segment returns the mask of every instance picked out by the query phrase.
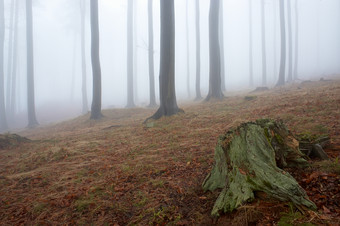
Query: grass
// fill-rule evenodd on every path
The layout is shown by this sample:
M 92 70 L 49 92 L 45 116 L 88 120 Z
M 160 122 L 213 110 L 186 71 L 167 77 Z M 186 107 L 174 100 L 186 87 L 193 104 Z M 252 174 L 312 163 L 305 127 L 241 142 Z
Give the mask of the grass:
M 51 224 L 82 224 L 87 225 L 96 224 L 121 225 L 136 224 L 141 225 L 156 224 L 209 225 L 215 222 L 210 216 L 210 212 L 219 193 L 204 193 L 201 188 L 202 182 L 214 163 L 214 150 L 218 136 L 243 122 L 264 118 L 282 119 L 295 134 L 311 131 L 317 135 L 327 133 L 331 138 L 332 145 L 337 148 L 340 144 L 339 125 L 339 98 L 340 81 L 307 84 L 299 89 L 297 85 L 291 85 L 250 96 L 249 94 L 230 96 L 219 102 L 198 102 L 181 105 L 186 113 L 143 124 L 144 120 L 154 113 L 154 109 L 125 109 L 103 110 L 105 117 L 98 121 L 89 120 L 88 115 L 51 126 L 41 127 L 19 133 L 35 142 L 15 146 L 7 150 L 0 150 L 0 179 L 0 198 L 0 222 L 6 225 L 31 224 L 39 224 L 45 220 Z M 312 166 L 321 170 L 339 173 L 339 153 L 334 148 L 333 161 Z M 273 203 L 256 207 L 265 213 L 266 217 L 261 218 L 258 224 L 277 223 L 281 218 L 272 215 Z M 241 210 L 225 217 L 232 219 L 235 214 L 242 214 Z M 29 215 L 34 209 L 37 214 Z M 27 215 L 31 217 L 29 223 Z

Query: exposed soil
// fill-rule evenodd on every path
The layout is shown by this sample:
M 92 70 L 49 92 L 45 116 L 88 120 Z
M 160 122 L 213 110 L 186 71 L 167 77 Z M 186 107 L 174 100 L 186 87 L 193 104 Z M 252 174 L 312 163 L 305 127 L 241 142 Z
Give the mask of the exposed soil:
M 87 115 L 62 123 L 23 131 L 18 134 L 28 138 L 31 142 L 18 143 L 0 150 L 0 223 L 6 225 L 33 225 L 37 224 L 70 225 L 88 224 L 103 225 L 151 224 L 158 225 L 170 224 L 187 225 L 268 225 L 277 224 L 284 214 L 296 217 L 288 220 L 293 224 L 306 222 L 323 225 L 328 224 L 335 225 L 340 223 L 340 183 L 340 80 L 332 80 L 289 85 L 262 92 L 241 95 L 230 96 L 219 102 L 200 102 L 181 105 L 186 113 L 165 118 L 143 125 L 143 121 L 154 113 L 156 109 L 139 109 L 103 110 L 105 117 L 98 121 L 91 121 Z M 214 163 L 214 148 L 219 135 L 243 122 L 255 120 L 259 118 L 282 119 L 293 133 L 329 134 L 332 144 L 325 150 L 332 159 L 326 163 L 311 159 L 312 167 L 302 170 L 289 170 L 319 208 L 318 212 L 304 211 L 305 215 L 297 215 L 297 210 L 289 204 L 261 198 L 217 219 L 210 218 L 210 212 L 220 191 L 209 193 L 202 192 L 201 184 Z

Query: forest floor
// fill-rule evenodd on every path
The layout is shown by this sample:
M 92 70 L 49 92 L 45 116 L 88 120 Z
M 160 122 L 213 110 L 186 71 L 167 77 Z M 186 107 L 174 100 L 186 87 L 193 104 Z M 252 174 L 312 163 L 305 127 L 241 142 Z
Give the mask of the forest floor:
M 18 134 L 31 139 L 0 150 L 0 225 L 88 225 L 92 224 L 97 225 L 163 225 L 167 224 L 180 225 L 241 225 L 254 224 L 267 225 L 308 223 L 318 225 L 340 225 L 340 80 L 291 84 L 283 87 L 255 93 L 247 93 L 230 96 L 219 102 L 202 102 L 188 103 L 181 105 L 186 113 L 161 119 L 144 125 L 143 121 L 154 113 L 156 109 L 124 109 L 103 111 L 105 117 L 98 121 L 91 121 L 87 115 L 61 123 L 23 131 Z M 282 119 L 293 133 L 328 134 L 331 138 L 331 143 L 326 150 L 332 161 L 323 161 L 311 160 L 311 166 L 303 170 L 289 170 L 318 207 L 318 212 L 307 212 L 303 215 L 289 203 L 257 199 L 228 214 L 224 214 L 218 219 L 213 219 L 209 214 L 220 191 L 203 193 L 201 185 L 214 163 L 214 149 L 219 135 L 243 122 L 255 120 L 261 118 Z

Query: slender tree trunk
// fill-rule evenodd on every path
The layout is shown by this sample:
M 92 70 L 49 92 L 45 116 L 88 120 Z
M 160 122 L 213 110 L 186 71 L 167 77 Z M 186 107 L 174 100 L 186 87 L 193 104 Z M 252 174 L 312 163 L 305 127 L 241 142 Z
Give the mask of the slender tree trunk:
M 128 0 L 127 13 L 127 104 L 126 108 L 131 108 L 135 107 L 134 100 L 134 92 L 133 83 L 134 85 L 133 78 L 133 0 Z
M 187 66 L 186 64 L 187 72 L 187 91 L 189 99 L 191 97 L 190 90 L 190 59 L 189 42 L 189 8 L 188 3 L 189 5 L 189 0 L 186 0 L 186 51 L 187 60 L 186 58 Z
M 153 27 L 153 0 L 148 0 L 148 22 L 149 42 L 149 50 L 148 54 L 149 62 L 149 85 L 150 93 L 149 91 L 150 97 L 150 102 L 149 107 L 153 107 L 157 105 L 156 103 L 155 92 L 155 88 L 154 69 L 154 46 Z
M 18 33 L 19 5 L 19 1 L 17 0 L 15 0 L 15 14 L 14 29 L 13 48 L 13 56 L 12 73 L 11 77 L 12 77 L 11 99 L 10 114 L 12 117 L 15 115 L 16 111 L 16 106 L 17 98 L 16 94 L 17 88 L 16 90 L 17 84 L 17 66 L 19 65 L 18 62 Z
M 134 97 L 134 102 L 136 102 L 138 103 L 138 69 L 138 54 L 139 50 L 138 43 L 138 31 L 137 27 L 138 25 L 137 23 L 138 19 L 137 14 L 138 4 L 138 0 L 134 0 L 133 7 L 133 50 L 133 79 Z
M 278 74 L 277 65 L 277 0 L 273 0 L 273 34 L 273 52 L 273 62 L 274 60 L 273 69 L 273 74 L 275 79 L 277 79 L 277 72 Z
M 77 45 L 78 41 L 77 43 L 77 36 L 76 32 L 74 32 L 74 36 L 73 49 L 73 58 L 72 63 L 71 86 L 71 94 L 70 92 L 71 101 L 75 100 L 74 99 L 75 84 L 76 72 L 76 59 Z
M 276 86 L 281 86 L 285 84 L 285 75 L 286 57 L 286 39 L 285 22 L 285 18 L 284 1 L 279 1 L 280 3 L 280 24 L 281 42 L 281 52 L 280 67 L 279 78 L 277 83 Z
M 267 71 L 266 54 L 266 29 L 265 12 L 265 1 L 263 0 L 261 0 L 261 14 L 262 32 L 262 85 L 265 86 L 267 85 Z
M 200 44 L 201 46 L 200 39 L 200 8 L 199 4 L 200 0 L 195 0 L 195 7 L 196 33 L 196 100 L 198 100 L 202 99 L 202 97 L 200 87 L 200 80 L 201 74 L 200 76 L 201 67 Z
M 183 111 L 177 107 L 175 88 L 175 21 L 174 4 L 174 0 L 160 0 L 161 20 L 161 47 L 160 70 L 159 80 L 160 94 L 160 106 L 158 110 L 151 118 L 155 119 L 159 119 L 163 116 L 170 116 Z
M 36 118 L 35 105 L 35 100 L 34 79 L 34 63 L 33 42 L 33 25 L 32 4 L 32 0 L 26 0 L 26 18 L 27 48 L 27 93 L 28 115 L 28 127 L 30 128 L 34 127 L 38 125 L 38 122 Z
M 211 99 L 223 99 L 223 94 L 221 88 L 221 60 L 219 36 L 219 24 L 220 0 L 210 0 L 209 27 L 209 36 L 210 40 L 209 41 L 210 61 L 209 84 L 209 92 L 207 98 L 206 96 L 206 101 L 209 101 Z
M 4 0 L 0 0 L 0 132 L 5 132 L 8 128 L 6 116 L 5 104 L 4 87 L 4 47 L 5 31 L 5 27 L 4 4 Z
M 252 13 L 252 1 L 254 0 L 249 0 L 249 20 L 249 86 L 252 87 L 254 86 L 253 71 L 253 34 Z
M 226 90 L 226 85 L 225 76 L 226 78 L 225 71 L 225 56 L 224 39 L 224 6 L 223 1 L 224 0 L 220 1 L 220 29 L 219 34 L 220 32 L 220 44 L 221 62 L 221 86 L 222 92 L 225 92 Z
M 293 69 L 293 65 L 292 61 L 293 55 L 293 48 L 292 43 L 293 45 L 292 36 L 292 21 L 291 4 L 291 0 L 287 0 L 287 5 L 288 29 L 288 53 L 289 51 L 288 60 L 288 82 L 290 82 L 292 81 Z
M 90 9 L 91 15 L 91 59 L 92 63 L 93 81 L 93 97 L 91 109 L 91 119 L 99 119 L 102 117 L 101 108 L 101 95 L 102 97 L 101 90 L 101 72 L 99 52 L 99 32 L 98 9 L 98 0 L 91 0 L 91 5 Z
M 295 25 L 296 23 L 295 30 L 295 58 L 293 78 L 295 80 L 299 79 L 298 78 L 298 70 L 299 46 L 299 17 L 298 0 L 295 0 Z
M 88 106 L 87 89 L 87 80 L 86 61 L 85 36 L 85 25 L 86 9 L 86 5 L 84 0 L 80 0 L 81 20 L 81 45 L 81 53 L 82 73 L 82 112 L 83 114 L 87 114 L 88 110 Z
M 11 97 L 11 90 L 12 76 L 11 78 L 12 73 L 13 55 L 13 43 L 14 25 L 14 21 L 15 1 L 13 0 L 11 0 L 10 17 L 9 34 L 8 53 L 7 62 L 8 60 L 7 71 L 7 83 L 6 88 L 7 86 L 6 93 L 6 112 L 9 120 L 10 117 L 10 113 Z

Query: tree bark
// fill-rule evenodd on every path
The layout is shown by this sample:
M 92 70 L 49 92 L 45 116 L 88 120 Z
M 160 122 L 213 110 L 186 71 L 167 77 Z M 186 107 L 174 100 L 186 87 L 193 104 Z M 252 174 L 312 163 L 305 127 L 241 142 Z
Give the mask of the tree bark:
M 87 114 L 88 112 L 88 107 L 87 88 L 87 80 L 86 61 L 86 53 L 85 44 L 86 46 L 85 39 L 85 25 L 86 9 L 86 5 L 84 1 L 85 0 L 80 0 L 81 20 L 81 41 L 81 55 L 82 75 L 82 114 Z
M 99 119 L 102 117 L 101 108 L 101 72 L 99 52 L 99 32 L 98 9 L 98 0 L 91 0 L 91 10 L 90 8 L 91 16 L 91 59 L 92 63 L 93 81 L 93 97 L 91 109 L 91 119 Z
M 186 0 L 186 50 L 187 56 L 186 54 L 187 60 L 186 58 L 187 66 L 186 64 L 187 72 L 187 88 L 188 98 L 192 97 L 191 96 L 190 89 L 190 56 L 189 39 L 189 8 L 188 3 L 189 5 L 189 0 Z
M 149 66 L 149 86 L 150 102 L 149 107 L 155 107 L 157 104 L 156 105 L 155 88 L 154 67 L 154 51 L 153 22 L 153 0 L 148 0 L 148 28 L 149 36 L 148 34 L 149 40 L 149 50 L 148 54 Z
M 160 4 L 161 16 L 161 47 L 160 70 L 159 80 L 160 94 L 160 106 L 158 110 L 151 118 L 154 119 L 158 119 L 164 116 L 170 116 L 183 111 L 177 107 L 177 103 L 175 89 L 175 21 L 174 4 L 174 0 L 161 0 Z
M 267 84 L 267 71 L 266 54 L 266 29 L 265 12 L 265 1 L 263 0 L 261 0 L 261 14 L 262 32 L 262 86 L 266 86 Z
M 27 51 L 27 93 L 28 115 L 28 127 L 30 128 L 34 127 L 38 125 L 38 122 L 36 118 L 35 106 L 34 73 L 34 63 L 33 42 L 33 25 L 32 4 L 32 0 L 27 0 L 26 3 L 26 19 Z
M 249 0 L 249 18 L 248 16 L 249 22 L 248 21 L 249 25 L 249 86 L 252 87 L 254 86 L 253 71 L 253 35 L 252 14 L 252 1 L 254 0 Z
M 10 114 L 11 98 L 11 91 L 13 79 L 12 77 L 13 53 L 13 43 L 14 27 L 14 23 L 15 5 L 15 1 L 13 0 L 11 0 L 10 15 L 9 35 L 8 51 L 8 55 L 7 60 L 8 61 L 7 68 L 7 83 L 6 88 L 7 86 L 6 93 L 6 112 L 9 120 Z
M 295 58 L 294 66 L 293 79 L 296 80 L 298 79 L 298 71 L 299 53 L 299 17 L 298 0 L 295 0 L 295 34 L 295 55 L 294 60 Z
M 211 99 L 221 99 L 224 97 L 221 88 L 221 59 L 219 37 L 219 24 L 220 0 L 210 0 L 209 27 L 209 49 L 210 55 L 209 59 L 210 63 L 209 82 L 209 92 L 207 98 L 206 96 L 206 101 L 209 101 Z
M 15 0 L 15 6 L 14 25 L 13 52 L 13 56 L 12 73 L 11 75 L 12 79 L 11 98 L 10 113 L 11 117 L 14 117 L 15 112 L 16 113 L 17 95 L 16 97 L 17 88 L 16 90 L 17 84 L 17 76 L 18 56 L 18 29 L 19 9 L 19 1 L 17 0 Z
M 225 92 L 226 90 L 226 84 L 225 65 L 225 56 L 224 39 L 224 7 L 223 0 L 220 3 L 220 32 L 219 30 L 220 36 L 220 44 L 221 62 L 221 86 L 222 92 Z
M 277 0 L 273 0 L 273 12 L 274 16 L 273 21 L 273 53 L 273 62 L 274 60 L 273 69 L 273 74 L 277 79 L 277 72 L 278 74 L 277 65 Z
M 5 132 L 8 128 L 6 115 L 5 104 L 4 82 L 4 47 L 5 31 L 5 27 L 4 4 L 4 0 L 0 0 L 0 132 Z
M 289 52 L 288 59 L 288 79 L 287 77 L 288 82 L 291 82 L 293 79 L 293 59 L 293 52 L 292 29 L 292 15 L 291 10 L 292 12 L 291 0 L 287 0 L 287 5 L 288 29 L 288 54 Z
M 195 17 L 196 35 L 196 88 L 196 100 L 198 100 L 202 99 L 201 91 L 200 87 L 201 71 L 201 63 L 200 44 L 201 46 L 200 39 L 200 11 L 199 0 L 195 0 Z
M 126 108 L 131 108 L 135 107 L 134 100 L 134 91 L 133 86 L 134 82 L 133 81 L 133 0 L 128 0 L 127 13 L 127 104 Z
M 285 22 L 285 18 L 284 1 L 279 1 L 280 3 L 280 25 L 281 47 L 280 66 L 279 78 L 277 83 L 276 86 L 281 86 L 285 84 L 285 75 L 286 57 L 286 39 Z
M 212 211 L 212 216 L 218 216 L 221 211 L 226 212 L 230 212 L 242 205 L 255 199 L 256 192 L 264 192 L 271 197 L 283 201 L 288 201 L 298 206 L 302 205 L 312 209 L 316 209 L 315 204 L 309 200 L 306 193 L 291 175 L 283 170 L 284 167 L 305 167 L 309 163 L 301 157 L 305 156 L 299 151 L 299 143 L 289 131 L 282 122 L 277 122 L 267 119 L 263 119 L 252 122 L 245 123 L 221 136 L 215 150 L 215 164 L 212 170 L 203 183 L 203 187 L 205 191 L 209 190 L 212 191 L 218 188 L 223 189 L 216 201 Z

